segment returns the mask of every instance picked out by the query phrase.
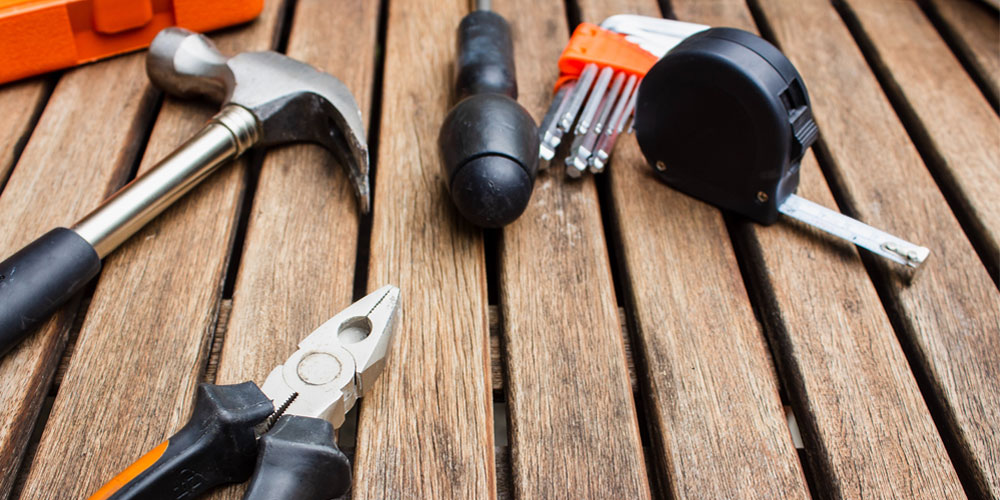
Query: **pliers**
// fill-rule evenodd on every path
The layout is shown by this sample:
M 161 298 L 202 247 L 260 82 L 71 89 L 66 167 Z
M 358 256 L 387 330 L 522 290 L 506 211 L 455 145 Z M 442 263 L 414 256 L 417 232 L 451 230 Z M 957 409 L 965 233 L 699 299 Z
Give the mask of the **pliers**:
M 274 500 L 279 499 L 324 500 L 343 496 L 351 485 L 351 468 L 347 458 L 334 443 L 334 429 L 340 426 L 358 398 L 367 393 L 383 370 L 395 323 L 400 293 L 398 287 L 387 285 L 359 300 L 324 323 L 298 344 L 299 349 L 268 375 L 262 387 L 250 381 L 234 385 L 201 384 L 197 391 L 195 407 L 187 424 L 177 433 L 132 464 L 91 496 L 89 500 L 161 499 L 165 500 L 190 499 L 218 485 L 245 481 L 253 476 L 243 500 Z

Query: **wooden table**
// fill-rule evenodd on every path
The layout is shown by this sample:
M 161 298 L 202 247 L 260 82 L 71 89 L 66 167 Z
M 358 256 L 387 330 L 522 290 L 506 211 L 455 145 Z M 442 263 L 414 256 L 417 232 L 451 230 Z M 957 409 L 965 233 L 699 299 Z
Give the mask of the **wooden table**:
M 800 194 L 932 249 L 930 260 L 910 285 L 897 267 L 792 221 L 761 227 L 684 196 L 655 181 L 631 136 L 620 142 L 608 173 L 573 182 L 556 169 L 540 174 L 528 212 L 503 231 L 481 231 L 460 220 L 447 198 L 436 148 L 437 129 L 450 105 L 457 24 L 468 8 L 466 1 L 269 0 L 258 21 L 213 35 L 226 52 L 276 48 L 330 71 L 348 84 L 363 107 L 374 165 L 374 213 L 361 217 L 342 169 L 318 146 L 298 145 L 250 155 L 216 174 L 107 258 L 97 284 L 0 363 L 0 490 L 5 498 L 42 499 L 82 498 L 187 421 L 197 383 L 259 381 L 294 350 L 296 341 L 354 299 L 387 282 L 402 287 L 403 309 L 388 368 L 339 437 L 355 463 L 353 498 L 788 498 L 792 497 L 913 498 L 1000 497 L 1000 121 L 997 114 L 1000 55 L 997 11 L 971 0 L 671 0 L 665 13 L 654 0 L 495 0 L 514 31 L 521 101 L 538 120 L 548 105 L 558 56 L 574 24 L 632 12 L 759 31 L 780 46 L 799 68 L 811 94 L 822 139 L 804 161 Z M 0 88 L 0 252 L 4 257 L 53 226 L 70 224 L 139 172 L 143 172 L 202 124 L 214 106 L 165 98 L 146 81 L 142 52 Z M 240 499 L 240 485 L 212 497 Z

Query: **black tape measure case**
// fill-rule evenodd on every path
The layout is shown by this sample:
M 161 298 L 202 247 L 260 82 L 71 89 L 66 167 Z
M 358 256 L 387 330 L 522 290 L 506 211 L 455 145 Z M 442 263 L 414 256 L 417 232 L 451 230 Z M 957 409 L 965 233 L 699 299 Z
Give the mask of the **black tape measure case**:
M 813 119 L 808 94 L 800 76 L 790 61 L 774 46 L 762 38 L 741 30 L 729 28 L 711 28 L 691 36 L 668 52 L 647 74 L 639 87 L 635 117 L 636 136 L 643 153 L 660 178 L 673 187 L 692 196 L 740 213 L 765 225 L 775 222 L 779 214 L 777 208 L 797 187 L 800 160 L 818 135 Z

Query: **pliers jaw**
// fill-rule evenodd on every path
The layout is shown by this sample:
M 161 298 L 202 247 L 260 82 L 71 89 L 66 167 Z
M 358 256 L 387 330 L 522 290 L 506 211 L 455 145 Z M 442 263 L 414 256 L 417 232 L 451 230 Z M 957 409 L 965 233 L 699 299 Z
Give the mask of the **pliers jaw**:
M 261 389 L 277 407 L 290 400 L 284 414 L 322 418 L 328 421 L 336 428 L 343 424 L 346 414 L 360 397 L 367 393 L 383 370 L 396 321 L 400 292 L 396 286 L 387 285 L 366 296 L 342 311 L 319 327 L 299 343 L 299 349 L 268 375 Z

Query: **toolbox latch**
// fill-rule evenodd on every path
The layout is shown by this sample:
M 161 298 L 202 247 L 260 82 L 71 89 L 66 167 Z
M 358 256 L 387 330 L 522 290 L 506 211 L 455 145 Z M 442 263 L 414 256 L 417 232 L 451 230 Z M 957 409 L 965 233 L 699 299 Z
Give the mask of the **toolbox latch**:
M 106 34 L 112 34 L 144 26 L 153 19 L 153 9 L 152 0 L 93 0 L 93 22 L 95 31 Z

